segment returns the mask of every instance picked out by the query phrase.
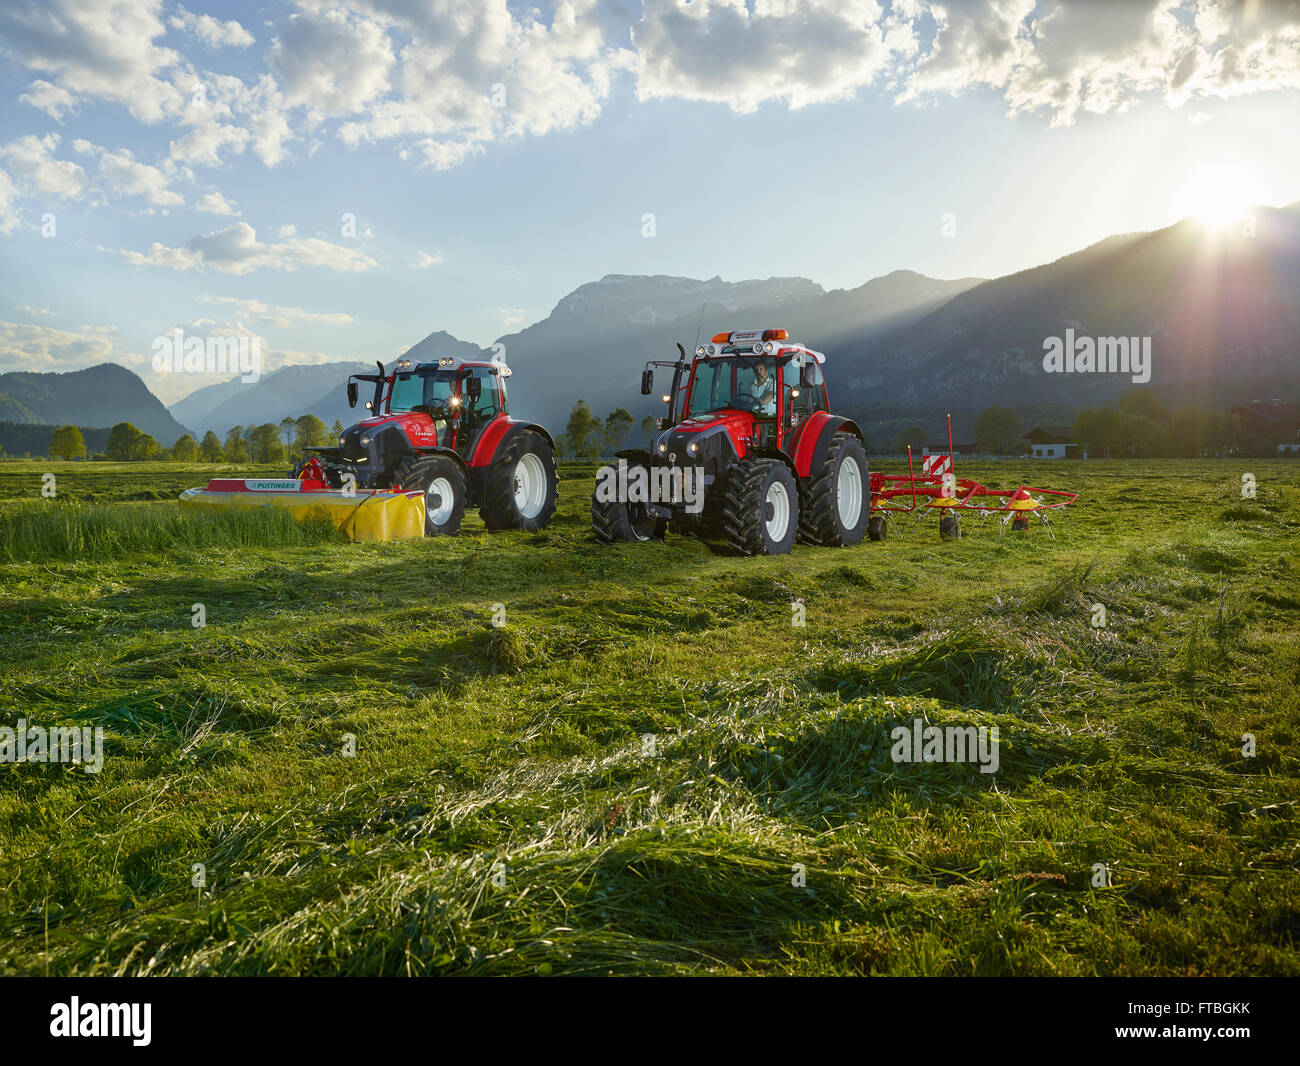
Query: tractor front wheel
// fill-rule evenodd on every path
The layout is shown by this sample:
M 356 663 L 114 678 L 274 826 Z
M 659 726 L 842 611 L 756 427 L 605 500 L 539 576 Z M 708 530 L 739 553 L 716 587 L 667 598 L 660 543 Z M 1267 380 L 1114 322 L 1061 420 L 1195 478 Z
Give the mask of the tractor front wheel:
M 649 515 L 645 503 L 634 502 L 606 501 L 598 499 L 597 493 L 593 492 L 591 510 L 593 532 L 598 539 L 607 543 L 636 541 L 645 542 L 663 537 L 666 530 L 667 522 Z M 629 465 L 629 482 L 632 469 Z
M 467 497 L 466 479 L 459 465 L 448 457 L 436 456 L 410 456 L 403 460 L 394 471 L 393 481 L 404 490 L 423 492 L 425 508 L 425 533 L 429 536 L 457 534 L 463 518 Z
M 489 530 L 516 529 L 534 532 L 548 525 L 556 511 L 558 478 L 553 448 L 546 439 L 531 431 L 523 431 L 511 438 L 494 461 L 489 471 L 480 515 Z
M 784 463 L 767 459 L 744 459 L 727 480 L 722 510 L 723 535 L 732 551 L 741 555 L 775 555 L 789 553 L 795 540 L 799 523 L 799 492 L 794 476 Z
M 847 547 L 860 543 L 867 528 L 869 512 L 867 458 L 861 441 L 851 433 L 835 433 L 820 470 L 813 471 L 804 482 L 799 521 L 799 538 L 802 542 L 830 547 Z

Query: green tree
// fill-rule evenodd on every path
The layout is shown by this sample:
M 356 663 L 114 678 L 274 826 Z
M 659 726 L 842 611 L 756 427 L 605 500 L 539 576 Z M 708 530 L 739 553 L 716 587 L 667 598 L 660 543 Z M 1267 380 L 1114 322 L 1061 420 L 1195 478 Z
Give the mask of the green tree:
M 274 423 L 266 423 L 255 427 L 250 431 L 249 442 L 251 457 L 255 462 L 264 463 L 282 461 L 284 457 L 284 448 L 279 439 L 280 428 Z
M 198 448 L 202 461 L 209 463 L 218 463 L 224 458 L 221 442 L 213 431 L 209 430 L 205 434 Z
M 297 420 L 288 415 L 279 422 L 279 434 L 283 436 L 286 449 L 292 448 L 295 435 L 297 431 Z
M 618 408 L 609 414 L 605 420 L 604 433 L 605 453 L 611 455 L 623 447 L 627 437 L 635 425 L 635 418 L 625 408 Z
M 299 417 L 295 423 L 295 433 L 294 446 L 296 451 L 301 452 L 308 447 L 318 447 L 327 443 L 327 430 L 321 419 L 314 415 L 308 414 Z
M 138 460 L 146 460 L 160 457 L 161 447 L 152 435 L 142 433 L 134 442 L 132 458 Z
M 1169 413 L 1153 393 L 1148 388 L 1140 386 L 1131 389 L 1118 401 L 1118 410 L 1123 413 L 1135 416 L 1143 416 L 1153 421 L 1162 421 L 1169 417 Z
M 994 454 L 1004 455 L 1014 453 L 1020 441 L 1020 419 L 1011 408 L 995 405 L 985 409 L 975 421 L 975 442 L 978 450 Z
M 599 455 L 603 441 L 603 425 L 600 419 L 592 417 L 589 405 L 585 399 L 579 399 L 573 406 L 566 428 L 567 449 L 574 457 L 593 457 Z
M 344 434 L 345 428 L 340 420 L 336 419 L 331 428 L 331 443 L 337 443 L 338 439 Z
M 659 432 L 658 423 L 655 416 L 647 416 L 642 420 L 641 427 L 647 447 L 651 445 Z
M 191 435 L 187 433 L 178 438 L 171 449 L 172 455 L 177 461 L 186 462 L 195 462 L 198 457 L 198 446 Z
M 249 453 L 248 444 L 243 435 L 246 427 L 236 426 L 230 429 L 227 435 L 224 446 L 225 458 L 232 463 L 243 463 L 249 461 Z
M 71 425 L 57 428 L 52 435 L 49 452 L 51 458 L 63 459 L 67 460 L 84 457 L 86 453 L 86 447 L 83 435 L 78 427 Z
M 900 433 L 897 439 L 897 444 L 899 452 L 905 452 L 910 445 L 915 452 L 928 442 L 929 435 L 922 427 L 914 426 Z
M 121 461 L 130 460 L 136 457 L 137 444 L 142 436 L 141 431 L 130 422 L 122 422 L 114 425 L 111 429 L 106 445 L 106 455 L 111 460 Z

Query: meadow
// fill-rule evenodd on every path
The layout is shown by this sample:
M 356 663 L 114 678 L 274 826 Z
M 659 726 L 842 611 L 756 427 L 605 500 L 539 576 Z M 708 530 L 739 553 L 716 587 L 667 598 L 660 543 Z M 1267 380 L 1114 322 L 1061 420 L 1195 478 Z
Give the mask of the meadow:
M 588 510 L 596 464 L 565 464 L 557 520 L 541 533 L 487 534 L 474 515 L 459 538 L 362 545 L 344 542 L 327 524 L 295 525 L 277 515 L 182 515 L 174 498 L 215 471 L 172 464 L 0 462 L 0 724 L 103 726 L 104 769 L 0 763 L 0 974 L 610 974 L 1177 975 L 1300 974 L 1300 463 L 1272 460 L 961 463 L 958 475 L 1079 491 L 1049 536 L 967 518 L 960 542 L 940 542 L 935 521 L 896 520 L 886 542 L 742 560 L 695 539 L 606 547 L 593 541 Z M 890 730 L 914 722 L 999 728 L 1000 766 L 892 761 Z M 43 473 L 56 474 L 57 498 L 40 498 Z

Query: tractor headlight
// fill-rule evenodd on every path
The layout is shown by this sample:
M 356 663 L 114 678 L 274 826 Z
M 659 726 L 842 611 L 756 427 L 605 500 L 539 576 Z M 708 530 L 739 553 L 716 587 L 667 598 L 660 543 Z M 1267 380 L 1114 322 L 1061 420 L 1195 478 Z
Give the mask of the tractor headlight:
M 339 442 L 339 446 L 342 446 L 341 447 L 345 445 L 345 437 L 341 436 L 340 435 Z
M 658 445 L 658 450 L 660 454 L 667 454 L 667 443 L 661 441 Z
M 716 349 L 714 345 L 710 344 L 707 349 L 707 355 L 710 356 L 714 355 L 716 353 Z
M 755 354 L 762 354 L 763 346 L 761 342 L 755 342 L 752 346 L 752 352 Z
M 696 455 L 699 449 L 698 442 L 692 441 L 687 446 L 688 453 L 692 455 Z
M 368 436 L 362 436 L 359 443 L 364 447 L 368 446 L 371 438 Z
M 772 341 L 768 341 L 763 344 L 762 349 L 764 354 L 772 354 L 775 350 L 775 346 Z
M 695 354 L 698 356 L 702 356 L 706 355 L 706 347 L 702 345 L 697 347 Z

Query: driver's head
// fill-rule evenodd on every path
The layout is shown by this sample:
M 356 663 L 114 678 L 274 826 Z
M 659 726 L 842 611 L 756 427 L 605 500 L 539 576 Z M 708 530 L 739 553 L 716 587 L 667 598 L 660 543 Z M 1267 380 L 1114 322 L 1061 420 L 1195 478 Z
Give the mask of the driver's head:
M 760 360 L 756 366 L 756 374 L 759 381 L 762 381 L 766 379 L 768 375 L 768 364 L 764 361 Z

